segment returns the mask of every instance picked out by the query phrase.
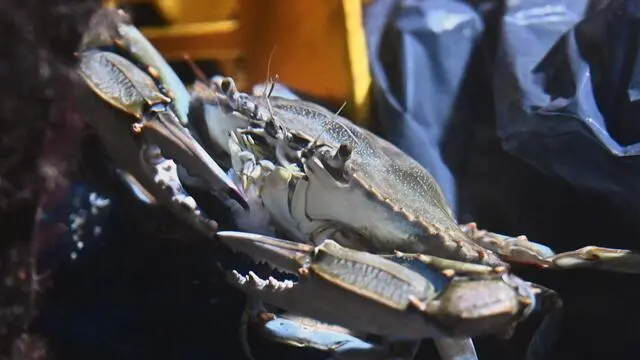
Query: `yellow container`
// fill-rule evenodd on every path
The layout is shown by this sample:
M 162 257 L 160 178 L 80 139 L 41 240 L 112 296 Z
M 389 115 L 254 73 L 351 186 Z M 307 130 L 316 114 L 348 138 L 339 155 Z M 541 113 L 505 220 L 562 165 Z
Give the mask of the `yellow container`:
M 364 126 L 368 126 L 371 81 L 363 22 L 363 5 L 369 1 L 355 0 L 234 0 L 131 0 L 118 2 L 111 0 L 106 2 L 111 6 L 128 3 L 147 3 L 155 6 L 170 23 L 167 27 L 143 28 L 143 32 L 165 57 L 171 60 L 182 60 L 185 54 L 196 60 L 216 60 L 225 73 L 236 78 L 242 89 L 247 92 L 254 84 L 266 81 L 269 58 L 273 53 L 270 66 L 271 76 L 278 74 L 281 83 L 297 91 L 303 92 L 333 104 L 336 108 L 346 102 L 344 114 Z

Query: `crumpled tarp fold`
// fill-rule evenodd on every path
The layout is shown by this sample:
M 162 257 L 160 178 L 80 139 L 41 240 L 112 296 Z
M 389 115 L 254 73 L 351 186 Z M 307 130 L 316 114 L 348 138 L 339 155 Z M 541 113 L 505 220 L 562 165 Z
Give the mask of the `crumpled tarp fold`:
M 590 2 L 585 0 L 501 1 L 502 11 L 496 40 L 497 52 L 491 62 L 492 83 L 486 85 L 486 101 L 494 102 L 497 131 L 504 150 L 524 160 L 549 176 L 563 179 L 578 188 L 598 192 L 621 204 L 640 210 L 635 200 L 640 193 L 640 118 L 640 5 L 631 1 Z M 488 4 L 481 1 L 468 2 L 451 0 L 377 0 L 368 9 L 365 20 L 374 85 L 375 103 L 382 134 L 430 170 L 442 187 L 447 199 L 456 206 L 455 182 L 443 158 L 441 149 L 445 130 L 450 124 L 454 106 L 459 106 L 460 89 L 467 73 L 469 62 L 481 38 L 487 36 L 484 10 Z

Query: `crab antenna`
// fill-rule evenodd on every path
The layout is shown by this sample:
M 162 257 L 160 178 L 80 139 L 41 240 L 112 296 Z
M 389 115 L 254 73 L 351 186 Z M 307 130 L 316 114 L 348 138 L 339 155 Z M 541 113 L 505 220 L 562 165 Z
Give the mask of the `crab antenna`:
M 284 126 L 279 122 L 274 113 L 271 105 L 269 99 L 275 87 L 276 82 L 279 78 L 278 74 L 275 81 L 270 78 L 270 68 L 273 57 L 275 53 L 276 46 L 274 46 L 270 54 L 267 66 L 267 74 L 265 83 L 270 83 L 270 87 L 268 91 L 263 91 L 263 96 L 267 106 L 267 109 L 272 120 L 278 128 L 284 129 Z
M 347 104 L 346 100 L 342 105 L 337 111 L 334 116 L 338 116 L 345 107 Z
M 193 60 L 189 55 L 185 53 L 183 56 L 184 59 L 194 74 L 197 80 L 202 81 L 200 82 L 208 83 L 207 77 L 204 72 Z
M 358 141 L 354 134 L 342 123 L 338 121 L 337 123 L 341 126 L 354 141 L 357 144 Z M 340 116 L 339 115 L 339 114 L 343 109 L 346 106 L 347 102 L 345 101 L 341 107 L 334 115 L 334 117 Z
M 324 129 L 308 147 L 309 149 L 313 149 L 317 146 L 320 139 L 325 133 L 328 130 Z M 339 122 L 337 122 L 339 125 L 343 127 L 349 136 L 353 138 L 356 143 L 357 143 L 357 139 L 345 125 Z M 346 100 L 333 116 L 338 116 L 340 113 L 345 107 L 347 103 Z
M 267 94 L 267 99 L 270 98 L 275 88 L 276 83 L 279 81 L 279 76 L 277 73 L 274 78 L 275 79 L 271 81 L 271 85 L 269 90 Z
M 276 47 L 277 46 L 274 46 L 271 51 L 269 57 L 267 65 L 267 72 L 266 76 L 265 83 L 270 83 L 270 89 L 267 91 L 263 91 L 263 96 L 264 96 L 268 106 L 270 109 L 270 105 L 268 101 L 268 100 L 275 86 L 275 82 L 271 78 L 270 73 L 270 69 L 273 57 L 275 53 Z
M 271 81 L 271 89 L 268 93 L 267 98 L 272 94 L 273 88 L 278 80 L 279 76 L 276 74 L 275 78 L 276 76 L 275 82 L 270 76 L 270 69 L 273 58 L 275 53 L 276 48 L 275 44 L 270 53 L 267 66 L 266 83 Z

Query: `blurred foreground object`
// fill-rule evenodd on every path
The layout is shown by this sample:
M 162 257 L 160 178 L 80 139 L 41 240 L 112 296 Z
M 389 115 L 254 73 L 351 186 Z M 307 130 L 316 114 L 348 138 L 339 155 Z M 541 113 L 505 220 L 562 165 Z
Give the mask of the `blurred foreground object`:
M 0 125 L 0 226 L 2 233 L 0 240 L 0 359 L 28 360 L 49 358 L 48 345 L 32 326 L 32 320 L 37 316 L 45 294 L 51 281 L 50 269 L 38 262 L 38 254 L 54 246 L 60 233 L 65 231 L 64 224 L 46 222 L 48 211 L 66 198 L 68 187 L 67 176 L 73 169 L 73 163 L 77 156 L 76 146 L 81 126 L 70 105 L 67 91 L 73 84 L 73 53 L 81 32 L 92 12 L 100 5 L 99 1 L 83 0 L 58 0 L 45 7 L 37 0 L 0 2 L 0 22 L 2 26 L 3 53 L 0 59 Z
M 345 112 L 360 125 L 368 126 L 370 117 L 369 93 L 371 82 L 362 17 L 363 7 L 369 1 L 355 0 L 310 0 L 306 1 L 286 0 L 269 1 L 249 0 L 220 0 L 216 1 L 196 0 L 187 2 L 176 0 L 129 0 L 121 1 L 107 0 L 105 5 L 114 7 L 132 4 L 152 4 L 170 24 L 166 26 L 142 28 L 143 33 L 169 61 L 180 61 L 187 53 L 193 60 L 215 60 L 225 74 L 238 80 L 241 91 L 249 91 L 253 85 L 264 82 L 267 77 L 268 66 L 271 77 L 278 75 L 279 81 L 296 91 L 332 104 L 337 108 L 346 101 Z

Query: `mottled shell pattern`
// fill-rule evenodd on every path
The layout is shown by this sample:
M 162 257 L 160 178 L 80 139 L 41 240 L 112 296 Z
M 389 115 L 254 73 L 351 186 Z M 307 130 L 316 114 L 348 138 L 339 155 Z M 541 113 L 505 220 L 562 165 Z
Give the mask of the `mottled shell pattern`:
M 389 250 L 415 251 L 426 247 L 413 246 L 407 242 L 430 242 L 428 248 L 436 248 L 441 256 L 463 261 L 483 263 L 489 265 L 504 265 L 503 261 L 494 254 L 472 242 L 460 228 L 449 207 L 438 184 L 429 172 L 416 161 L 389 142 L 316 104 L 298 100 L 291 100 L 274 96 L 269 98 L 268 105 L 265 97 L 253 97 L 262 118 L 276 117 L 278 124 L 290 132 L 300 134 L 319 143 L 327 144 L 336 149 L 341 145 L 348 144 L 353 151 L 345 165 L 344 173 L 353 185 L 360 187 L 378 201 L 387 205 L 389 212 L 406 223 L 398 226 L 414 229 L 404 239 L 395 239 L 394 249 L 383 249 Z

